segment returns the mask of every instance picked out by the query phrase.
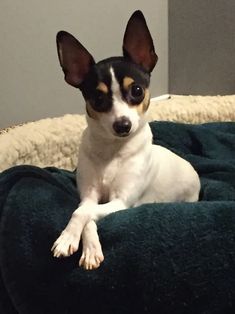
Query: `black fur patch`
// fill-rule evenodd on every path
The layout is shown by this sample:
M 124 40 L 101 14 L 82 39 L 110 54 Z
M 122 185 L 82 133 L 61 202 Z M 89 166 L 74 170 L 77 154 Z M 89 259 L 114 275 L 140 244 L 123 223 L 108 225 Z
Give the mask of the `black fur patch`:
M 112 92 L 111 88 L 112 80 L 110 70 L 112 66 L 116 79 L 120 86 L 120 90 L 124 101 L 129 102 L 127 92 L 123 85 L 123 81 L 125 77 L 129 77 L 133 79 L 135 84 L 139 85 L 144 89 L 149 87 L 150 78 L 150 74 L 146 72 L 143 68 L 127 60 L 123 57 L 113 57 L 101 61 L 94 65 L 89 72 L 83 82 L 79 87 L 86 101 L 88 101 L 94 110 L 98 112 L 107 112 L 111 110 L 113 102 L 112 99 Z M 104 93 L 96 88 L 101 81 L 108 87 L 108 93 Z

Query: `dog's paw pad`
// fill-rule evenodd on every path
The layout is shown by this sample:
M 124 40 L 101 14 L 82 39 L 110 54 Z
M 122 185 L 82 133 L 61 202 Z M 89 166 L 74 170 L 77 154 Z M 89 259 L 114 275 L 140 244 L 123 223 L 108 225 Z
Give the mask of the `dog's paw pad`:
M 53 252 L 53 256 L 58 258 L 61 257 L 66 257 L 71 255 L 77 251 L 79 246 L 80 236 L 79 238 L 68 232 L 69 231 L 64 230 L 59 237 L 55 242 L 52 247 L 51 251 Z

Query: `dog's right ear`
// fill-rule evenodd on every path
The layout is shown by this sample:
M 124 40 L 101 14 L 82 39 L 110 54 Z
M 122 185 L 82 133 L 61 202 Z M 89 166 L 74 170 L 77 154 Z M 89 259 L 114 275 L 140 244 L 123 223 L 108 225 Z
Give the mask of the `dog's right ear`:
M 141 65 L 146 71 L 150 73 L 156 65 L 158 58 L 155 52 L 153 41 L 145 19 L 143 13 L 138 10 L 133 13 L 128 22 L 125 32 L 123 42 L 123 51 L 124 57 L 130 59 L 135 63 Z
M 60 64 L 62 68 L 65 75 L 65 81 L 69 84 L 75 87 L 79 87 L 79 86 L 83 81 L 86 75 L 89 71 L 91 67 L 95 62 L 91 55 L 75 37 L 68 33 L 64 31 L 60 31 L 57 35 L 56 39 L 57 43 L 57 48 Z

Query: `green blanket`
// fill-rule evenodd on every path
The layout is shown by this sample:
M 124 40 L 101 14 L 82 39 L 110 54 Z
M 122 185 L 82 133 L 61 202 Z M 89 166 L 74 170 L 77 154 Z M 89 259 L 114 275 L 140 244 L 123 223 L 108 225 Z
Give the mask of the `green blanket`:
M 192 163 L 200 175 L 202 187 L 199 203 L 146 204 L 141 206 L 112 214 L 99 221 L 98 227 L 105 258 L 100 268 L 94 271 L 86 271 L 78 267 L 78 263 L 81 250 L 71 257 L 64 259 L 53 259 L 50 249 L 53 243 L 68 221 L 71 214 L 79 202 L 74 173 L 53 168 L 42 169 L 31 166 L 21 166 L 9 169 L 0 175 L 0 314 L 14 314 L 18 313 L 27 314 L 76 314 L 107 313 L 128 314 L 137 313 L 168 314 L 201 313 L 222 314 L 235 313 L 235 123 L 217 123 L 198 125 L 187 125 L 163 122 L 156 122 L 151 124 L 154 136 L 154 141 L 174 151 Z

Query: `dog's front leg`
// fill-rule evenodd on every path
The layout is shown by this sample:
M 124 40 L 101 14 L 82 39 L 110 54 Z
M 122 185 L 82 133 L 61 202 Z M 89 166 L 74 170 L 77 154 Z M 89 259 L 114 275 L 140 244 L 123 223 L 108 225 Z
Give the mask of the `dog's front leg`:
M 82 240 L 83 246 L 82 255 L 79 262 L 79 266 L 83 267 L 87 270 L 90 270 L 98 268 L 104 259 L 95 221 L 91 220 L 83 227 L 82 226 L 85 220 L 81 221 L 79 216 L 73 215 L 69 223 L 65 229 L 61 234 L 54 244 L 52 248 L 55 257 L 64 257 L 69 256 L 76 252 L 79 246 L 80 238 L 82 236 Z M 82 227 L 83 229 L 82 234 L 81 233 Z
M 66 257 L 71 255 L 77 251 L 79 246 L 81 235 L 86 224 L 91 221 L 89 213 L 97 204 L 96 202 L 90 200 L 86 200 L 88 201 L 83 202 L 80 207 L 74 211 L 66 227 L 55 242 L 52 247 L 51 251 L 53 251 L 54 257 Z
M 79 262 L 79 265 L 87 270 L 90 270 L 98 268 L 102 262 L 103 262 L 104 258 L 97 230 L 97 227 L 95 221 L 91 220 L 91 221 L 87 223 L 83 230 L 82 235 L 82 240 L 83 248 L 82 255 Z
M 109 214 L 113 213 L 120 210 L 127 208 L 127 204 L 119 199 L 115 199 L 105 204 L 98 204 L 93 201 L 87 200 L 82 202 L 80 206 L 74 212 L 68 224 L 57 240 L 55 242 L 52 248 L 53 254 L 56 257 L 64 257 L 69 256 L 76 252 L 78 249 L 81 236 L 82 236 L 83 248 L 82 255 L 78 264 L 83 267 L 87 270 L 90 270 L 98 268 L 104 259 L 102 250 L 97 231 L 97 227 L 95 222 Z

